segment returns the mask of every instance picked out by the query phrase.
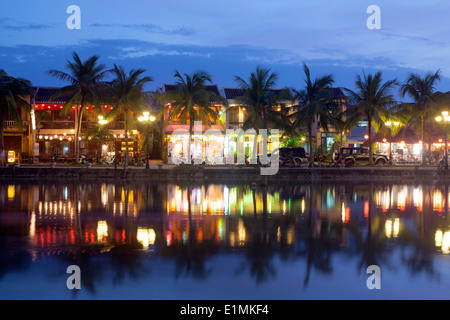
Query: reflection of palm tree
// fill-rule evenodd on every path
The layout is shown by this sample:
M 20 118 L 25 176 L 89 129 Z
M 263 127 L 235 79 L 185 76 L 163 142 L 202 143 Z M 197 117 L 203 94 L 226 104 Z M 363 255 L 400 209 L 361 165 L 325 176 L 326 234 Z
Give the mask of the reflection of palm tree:
M 303 284 L 305 288 L 309 283 L 311 270 L 313 267 L 318 271 L 327 274 L 331 273 L 332 269 L 331 264 L 331 254 L 332 250 L 331 246 L 333 242 L 329 241 L 326 236 L 321 236 L 317 234 L 318 214 L 316 210 L 313 210 L 314 202 L 315 190 L 316 186 L 310 186 L 309 198 L 308 233 L 305 240 L 304 248 L 300 251 L 300 255 L 306 256 L 306 272 Z
M 408 268 L 412 275 L 416 275 L 424 272 L 430 275 L 435 275 L 435 271 L 433 265 L 433 256 L 435 252 L 435 245 L 432 241 L 428 241 L 434 237 L 427 238 L 429 235 L 426 229 L 426 222 L 425 220 L 426 216 L 424 209 L 421 215 L 421 223 L 419 235 L 407 234 L 406 239 L 406 243 L 413 245 L 413 251 L 408 251 L 408 255 L 402 259 L 406 262 Z M 443 187 L 443 194 L 448 196 L 448 185 L 445 183 Z M 446 209 L 448 205 L 448 197 L 444 196 L 444 205 Z M 424 189 L 423 194 L 423 206 L 425 206 L 426 193 Z M 423 187 L 425 190 L 425 185 Z
M 190 275 L 198 279 L 205 279 L 211 274 L 211 270 L 206 268 L 206 264 L 207 258 L 216 253 L 219 247 L 214 242 L 214 240 L 207 239 L 204 234 L 202 238 L 198 238 L 199 231 L 197 224 L 197 220 L 192 213 L 191 203 L 192 185 L 186 186 L 188 195 L 188 215 L 186 229 L 188 232 L 182 243 L 179 243 L 174 240 L 168 247 L 164 242 L 161 248 L 163 255 L 171 256 L 176 259 L 176 264 L 175 277 L 178 278 L 184 273 L 186 277 Z M 165 226 L 161 226 L 163 231 Z M 174 224 L 174 221 L 169 222 Z M 166 221 L 162 221 L 163 224 Z
M 255 188 L 252 187 L 253 204 L 254 212 L 252 219 L 244 219 L 244 224 L 246 232 L 247 238 L 245 249 L 246 258 L 248 263 L 239 268 L 238 272 L 245 270 L 245 266 L 248 265 L 252 276 L 256 278 L 256 283 L 260 283 L 266 281 L 269 276 L 274 276 L 276 272 L 271 260 L 272 260 L 274 251 L 272 244 L 273 241 L 270 237 L 271 232 L 269 231 L 267 215 L 267 187 L 263 187 L 262 195 L 263 201 L 263 212 L 262 221 L 258 219 L 256 212 L 256 193 Z
M 386 254 L 387 252 L 384 229 L 381 227 L 374 228 L 373 220 L 381 218 L 374 216 L 373 207 L 373 203 L 374 185 L 369 186 L 368 202 L 367 233 L 366 237 L 363 240 L 363 235 L 360 230 L 357 231 L 358 235 L 357 244 L 357 251 L 360 255 L 359 263 L 357 267 L 359 272 L 363 269 L 365 273 L 367 267 L 371 265 L 376 265 L 380 266 L 382 263 L 389 266 Z M 377 227 L 382 225 L 378 220 Z

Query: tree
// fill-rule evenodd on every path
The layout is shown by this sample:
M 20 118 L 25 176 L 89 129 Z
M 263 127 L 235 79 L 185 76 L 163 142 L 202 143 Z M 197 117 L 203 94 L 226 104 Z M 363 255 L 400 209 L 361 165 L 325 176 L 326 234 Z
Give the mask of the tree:
M 142 74 L 147 71 L 143 69 L 132 69 L 127 73 L 124 68 L 115 64 L 112 72 L 115 78 L 109 83 L 111 90 L 111 97 L 109 98 L 113 107 L 106 117 L 109 119 L 113 119 L 122 114 L 124 117 L 124 125 L 126 149 L 123 167 L 126 169 L 128 158 L 128 131 L 132 129 L 136 126 L 135 114 L 141 112 L 142 105 L 146 103 L 146 100 L 144 92 L 144 85 L 154 80 L 148 76 L 142 77 Z
M 278 79 L 278 74 L 268 69 L 258 66 L 255 72 L 252 72 L 248 80 L 248 82 L 239 76 L 235 76 L 235 80 L 239 87 L 245 91 L 243 96 L 239 98 L 243 105 L 249 109 L 250 116 L 248 117 L 247 126 L 250 122 L 254 128 L 257 127 L 264 129 L 269 129 L 269 122 L 278 122 L 277 120 L 281 114 L 272 108 L 280 104 L 280 98 L 274 90 Z M 285 93 L 288 93 L 287 89 Z M 286 95 L 284 98 L 288 98 Z
M 186 159 L 190 164 L 191 154 L 191 145 L 194 125 L 195 121 L 200 121 L 206 123 L 217 120 L 219 115 L 217 110 L 213 105 L 214 102 L 227 103 L 222 97 L 206 90 L 205 85 L 207 82 L 212 83 L 211 76 L 205 72 L 196 72 L 190 75 L 185 73 L 182 76 L 177 70 L 174 76 L 177 80 L 177 90 L 173 92 L 165 92 L 162 98 L 168 101 L 171 101 L 171 105 L 169 119 L 177 118 L 181 120 L 189 120 L 189 134 Z
M 14 120 L 16 125 L 21 128 L 23 124 L 20 115 L 20 108 L 29 112 L 32 108 L 27 100 L 27 98 L 32 95 L 31 82 L 28 80 L 21 78 L 15 78 L 7 74 L 5 70 L 0 69 L 0 152 L 3 152 L 4 148 L 4 129 L 6 120 Z
M 92 142 L 98 144 L 99 148 L 98 152 L 99 156 L 99 163 L 102 163 L 102 144 L 108 142 L 114 141 L 114 136 L 111 132 L 107 127 L 108 126 L 104 125 L 99 124 L 96 129 L 89 130 L 86 134 L 85 141 L 88 142 Z
M 434 73 L 427 73 L 422 77 L 417 74 L 411 73 L 405 83 L 401 85 L 400 92 L 403 97 L 408 96 L 414 101 L 410 103 L 403 103 L 398 106 L 398 111 L 403 113 L 409 115 L 408 125 L 413 126 L 420 125 L 420 136 L 424 146 L 424 136 L 426 121 L 432 113 L 436 112 L 440 101 L 443 97 L 443 93 L 437 91 L 435 86 L 440 79 L 440 71 L 438 70 Z M 425 156 L 425 152 L 422 152 L 422 164 L 425 164 L 426 159 Z
M 164 98 L 163 94 L 156 92 L 146 92 L 147 100 L 148 100 L 152 110 L 155 114 L 155 118 L 156 126 L 158 129 L 157 140 L 159 148 L 159 156 L 164 161 L 166 153 L 165 154 L 166 148 L 165 139 L 166 135 L 165 130 L 169 119 L 164 119 L 165 113 L 169 110 L 167 106 L 170 101 Z
M 389 110 L 395 103 L 394 97 L 391 93 L 392 88 L 398 84 L 396 79 L 387 81 L 383 83 L 382 78 L 382 72 L 376 72 L 374 75 L 370 74 L 366 75 L 363 71 L 363 78 L 358 74 L 355 81 L 356 91 L 353 91 L 349 89 L 344 89 L 349 95 L 350 101 L 356 106 L 353 108 L 349 108 L 347 114 L 349 119 L 367 120 L 368 139 L 369 147 L 369 165 L 373 165 L 372 132 L 372 128 L 374 124 L 383 125 L 383 118 L 386 118 L 386 114 L 388 114 Z
M 270 127 L 276 127 L 277 129 L 288 130 L 290 123 L 288 118 L 281 110 L 284 106 L 282 101 L 291 99 L 290 93 L 288 89 L 279 91 L 275 89 L 278 78 L 278 74 L 269 69 L 258 66 L 255 72 L 251 73 L 247 81 L 236 75 L 235 80 L 239 87 L 244 90 L 244 95 L 238 98 L 247 111 L 248 116 L 243 125 L 243 130 L 261 128 L 266 130 Z M 253 150 L 254 156 L 256 156 L 257 142 L 257 133 L 255 130 L 255 136 Z M 267 154 L 267 150 L 261 150 L 262 154 Z M 263 148 L 267 148 L 267 144 L 263 144 Z
M 327 132 L 328 130 L 328 126 L 332 121 L 334 114 L 330 112 L 332 105 L 334 110 L 334 105 L 330 99 L 331 97 L 330 88 L 334 81 L 332 75 L 326 75 L 312 80 L 311 77 L 310 70 L 306 64 L 303 64 L 303 69 L 306 77 L 305 82 L 305 87 L 299 90 L 293 89 L 294 97 L 298 102 L 298 104 L 293 106 L 293 111 L 290 116 L 293 128 L 297 130 L 304 127 L 306 125 L 308 129 L 308 140 L 310 148 L 310 152 L 309 159 L 311 168 L 314 164 L 314 143 L 312 130 L 316 119 Z
M 77 53 L 73 51 L 72 56 L 73 61 L 67 61 L 67 67 L 69 73 L 56 70 L 51 70 L 47 71 L 48 74 L 61 80 L 69 82 L 71 84 L 58 90 L 50 99 L 51 100 L 65 96 L 69 97 L 62 110 L 62 114 L 67 114 L 75 105 L 75 148 L 76 158 L 75 162 L 79 162 L 79 139 L 81 132 L 82 117 L 85 109 L 89 104 L 95 108 L 100 108 L 100 102 L 101 98 L 99 93 L 104 85 L 103 81 L 109 74 L 112 70 L 107 70 L 104 64 L 98 64 L 99 56 L 94 55 L 83 62 Z

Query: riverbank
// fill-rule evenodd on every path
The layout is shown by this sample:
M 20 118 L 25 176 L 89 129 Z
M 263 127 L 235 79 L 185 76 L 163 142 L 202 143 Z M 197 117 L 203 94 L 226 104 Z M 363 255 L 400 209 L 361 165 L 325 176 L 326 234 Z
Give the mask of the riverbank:
M 149 168 L 129 166 L 125 171 L 122 167 L 92 166 L 81 166 L 61 165 L 52 167 L 48 165 L 28 165 L 0 167 L 0 181 L 41 182 L 47 181 L 84 182 L 122 181 L 159 182 L 172 181 L 182 183 L 198 182 L 203 183 L 256 183 L 261 184 L 272 183 L 295 182 L 305 183 L 314 182 L 355 182 L 359 183 L 376 182 L 403 183 L 429 183 L 450 180 L 450 172 L 439 171 L 436 167 L 422 167 L 418 166 L 402 167 L 364 167 L 342 168 L 327 167 L 303 168 L 279 168 L 276 175 L 262 176 L 260 167 L 218 166 L 180 166 L 153 164 Z

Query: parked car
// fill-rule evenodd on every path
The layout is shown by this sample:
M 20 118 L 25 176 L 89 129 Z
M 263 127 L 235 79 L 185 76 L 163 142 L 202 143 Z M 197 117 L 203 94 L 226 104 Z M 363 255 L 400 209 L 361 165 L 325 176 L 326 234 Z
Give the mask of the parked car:
M 340 149 L 339 153 L 335 154 L 335 160 L 337 164 L 343 164 L 348 167 L 356 165 L 365 165 L 369 164 L 369 149 L 360 147 L 344 147 Z M 376 154 L 376 153 L 372 155 L 373 163 L 377 165 L 384 165 L 390 163 L 389 159 L 386 155 L 382 154 Z

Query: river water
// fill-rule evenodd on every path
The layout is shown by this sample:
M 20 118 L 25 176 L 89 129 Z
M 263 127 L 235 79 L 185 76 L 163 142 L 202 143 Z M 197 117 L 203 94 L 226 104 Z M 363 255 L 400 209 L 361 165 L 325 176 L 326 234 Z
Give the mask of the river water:
M 447 185 L 405 185 L 293 184 L 261 186 L 251 185 L 108 184 L 70 184 L 61 182 L 38 184 L 0 184 L 0 299 L 180 299 L 215 299 L 286 300 L 313 299 L 450 299 L 450 227 L 448 213 L 449 190 Z M 78 279 L 81 289 L 68 288 L 68 280 L 73 274 L 66 269 L 74 265 L 79 267 Z M 369 266 L 378 266 L 378 272 L 372 272 Z

